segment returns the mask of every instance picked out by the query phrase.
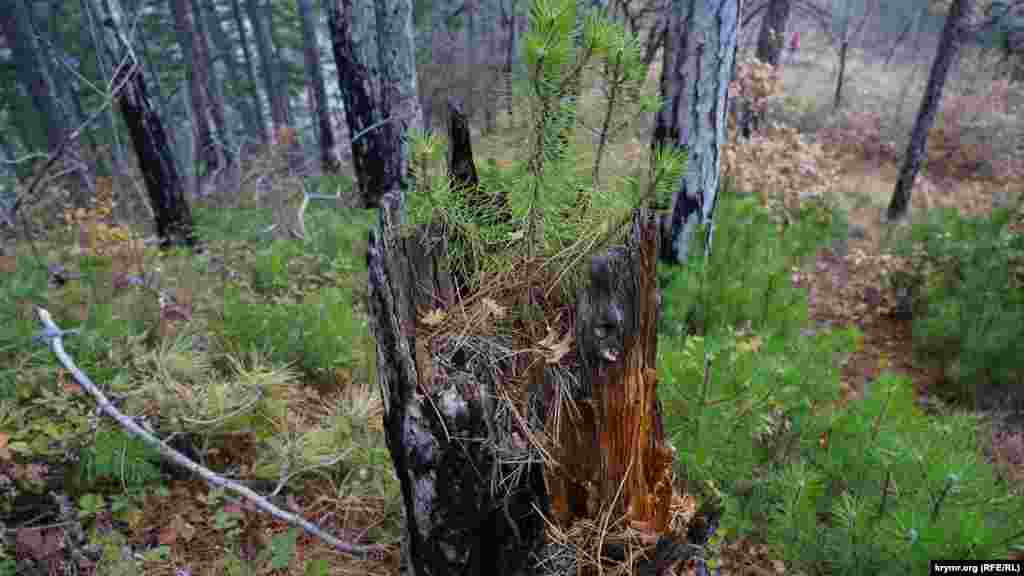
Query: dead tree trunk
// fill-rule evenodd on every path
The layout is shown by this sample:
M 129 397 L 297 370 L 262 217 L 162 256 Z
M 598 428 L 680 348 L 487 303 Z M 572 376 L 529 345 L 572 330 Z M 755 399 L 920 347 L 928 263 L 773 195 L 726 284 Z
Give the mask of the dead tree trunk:
M 510 360 L 516 344 L 499 336 L 467 335 L 459 329 L 447 330 L 421 314 L 434 309 L 456 317 L 458 310 L 446 264 L 447 240 L 430 226 L 400 237 L 391 208 L 382 209 L 381 235 L 371 234 L 369 254 L 371 328 L 377 341 L 379 382 L 385 402 L 385 431 L 406 507 L 408 564 L 415 574 L 576 574 L 578 567 L 546 568 L 537 562 L 543 557 L 547 522 L 567 530 L 580 521 L 608 532 L 601 555 L 623 559 L 628 545 L 620 533 L 629 527 L 648 545 L 648 555 L 635 564 L 641 574 L 657 574 L 695 552 L 669 524 L 669 509 L 673 495 L 673 451 L 666 445 L 656 393 L 656 356 L 658 225 L 654 216 L 637 212 L 630 244 L 591 259 L 590 286 L 580 293 L 575 315 L 576 369 L 557 360 L 532 364 Z M 526 388 L 516 384 L 515 372 L 528 374 Z
M 118 88 L 117 101 L 143 172 L 144 182 L 155 217 L 156 229 L 162 247 L 181 246 L 195 247 L 197 243 L 190 210 L 185 195 L 185 187 L 176 167 L 169 141 L 161 120 L 147 94 L 145 78 L 141 64 L 133 55 L 122 28 L 120 4 L 115 0 L 103 3 L 111 8 L 105 17 L 108 23 L 105 29 L 106 39 L 105 48 L 110 56 L 109 62 L 124 62 L 113 75 L 112 84 Z M 121 54 L 129 55 L 126 60 Z
M 610 512 L 612 518 L 621 518 L 654 534 L 666 533 L 672 490 L 672 453 L 666 446 L 656 394 L 657 294 L 655 270 L 658 256 L 658 227 L 655 218 L 638 215 L 634 221 L 631 245 L 591 259 L 590 286 L 580 294 L 576 311 L 576 336 L 580 386 L 571 396 L 573 405 L 561 419 L 547 421 L 559 453 L 557 459 L 565 471 L 549 472 L 553 511 L 565 525 L 578 518 L 597 518 Z
M 407 166 L 407 144 L 404 135 L 408 127 L 421 124 L 421 109 L 418 101 L 411 17 L 412 11 L 410 0 L 393 0 L 374 2 L 367 0 L 333 0 L 327 3 L 329 26 L 340 88 L 350 135 L 352 155 L 362 202 L 367 207 L 381 206 L 383 194 L 394 188 L 393 181 L 404 177 Z

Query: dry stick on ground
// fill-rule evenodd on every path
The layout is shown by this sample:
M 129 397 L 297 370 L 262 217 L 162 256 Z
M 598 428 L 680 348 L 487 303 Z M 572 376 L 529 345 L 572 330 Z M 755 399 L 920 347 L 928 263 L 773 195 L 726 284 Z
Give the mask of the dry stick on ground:
M 163 457 L 203 478 L 208 483 L 235 492 L 251 502 L 259 509 L 285 522 L 300 527 L 313 536 L 326 542 L 341 552 L 364 558 L 384 554 L 386 547 L 382 545 L 358 545 L 343 541 L 325 532 L 319 527 L 305 519 L 279 508 L 251 489 L 234 481 L 223 477 L 191 460 L 169 446 L 117 409 L 97 386 L 77 366 L 63 347 L 63 331 L 54 323 L 50 314 L 46 309 L 39 307 L 36 312 L 45 330 L 36 337 L 46 341 L 61 363 L 72 375 L 77 383 L 94 397 L 101 410 L 114 419 L 124 429 L 157 450 Z

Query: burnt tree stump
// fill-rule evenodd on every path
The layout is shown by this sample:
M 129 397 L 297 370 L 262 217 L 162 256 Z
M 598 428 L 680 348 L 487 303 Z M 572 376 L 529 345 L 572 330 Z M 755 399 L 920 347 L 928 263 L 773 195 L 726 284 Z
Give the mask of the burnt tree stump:
M 579 295 L 576 312 L 576 334 L 579 388 L 571 392 L 572 406 L 561 420 L 547 423 L 558 446 L 559 462 L 566 472 L 549 475 L 553 510 L 563 523 L 609 511 L 614 520 L 622 519 L 652 533 L 664 533 L 668 527 L 668 513 L 672 495 L 672 452 L 665 443 L 656 391 L 657 380 L 656 361 L 658 298 L 656 275 L 659 236 L 657 221 L 653 216 L 639 211 L 634 218 L 631 242 L 626 247 L 613 249 L 591 259 L 590 285 Z
M 493 360 L 499 354 L 488 354 L 487 346 L 502 347 L 502 342 L 482 340 L 466 347 L 457 337 L 429 339 L 418 316 L 424 310 L 443 309 L 454 304 L 451 278 L 445 267 L 447 244 L 443 236 L 431 237 L 432 227 L 425 227 L 411 237 L 400 238 L 389 208 L 382 210 L 381 232 L 371 234 L 368 256 L 372 329 L 377 342 L 379 382 L 385 405 L 384 421 L 387 444 L 401 485 L 406 519 L 407 562 L 417 576 L 459 574 L 511 575 L 528 573 L 531 554 L 543 537 L 544 523 L 534 506 L 545 507 L 542 467 L 530 464 L 529 448 L 514 440 L 512 419 L 499 417 L 496 398 L 502 366 Z
M 400 235 L 394 201 L 382 210 L 380 231 L 372 233 L 368 253 L 371 326 L 377 341 L 379 382 L 385 402 L 385 436 L 402 489 L 406 518 L 406 559 L 413 574 L 576 574 L 576 564 L 556 570 L 538 567 L 548 521 L 563 528 L 580 519 L 603 520 L 608 529 L 632 528 L 650 536 L 650 557 L 641 572 L 655 574 L 692 552 L 669 532 L 669 508 L 673 494 L 672 451 L 666 446 L 656 394 L 656 327 L 658 304 L 655 270 L 658 251 L 657 219 L 643 211 L 635 215 L 631 242 L 591 259 L 590 285 L 580 293 L 576 309 L 575 329 L 577 366 L 565 364 L 518 371 L 529 375 L 526 417 L 520 417 L 502 401 L 500 391 L 516 368 L 513 350 L 524 345 L 494 336 L 476 336 L 433 330 L 424 319 L 429 311 L 459 309 L 446 266 L 447 242 L 440 230 L 427 226 Z M 523 439 L 536 433 L 548 438 L 547 446 L 538 447 Z M 546 466 L 538 454 L 543 448 L 558 464 Z

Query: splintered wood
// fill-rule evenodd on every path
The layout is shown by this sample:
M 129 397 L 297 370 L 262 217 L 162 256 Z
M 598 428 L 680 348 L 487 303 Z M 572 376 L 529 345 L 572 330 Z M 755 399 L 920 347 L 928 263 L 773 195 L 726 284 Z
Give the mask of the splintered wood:
M 563 418 L 547 424 L 557 442 L 559 466 L 547 473 L 554 515 L 565 526 L 579 518 L 604 518 L 608 528 L 632 528 L 650 533 L 662 533 L 668 529 L 672 490 L 672 452 L 665 443 L 656 391 L 657 380 L 656 359 L 658 301 L 656 275 L 658 232 L 656 218 L 639 211 L 634 219 L 631 244 L 591 259 L 590 285 L 579 297 L 576 314 L 576 335 L 580 386 L 568 395 L 556 395 L 572 405 L 561 411 Z

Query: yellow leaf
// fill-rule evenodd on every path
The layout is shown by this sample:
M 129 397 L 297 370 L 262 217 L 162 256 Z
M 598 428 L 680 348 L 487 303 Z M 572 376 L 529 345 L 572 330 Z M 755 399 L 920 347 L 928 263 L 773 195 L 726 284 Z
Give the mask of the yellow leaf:
M 437 326 L 444 322 L 447 316 L 446 312 L 441 309 L 435 309 L 430 312 L 421 318 L 422 323 L 428 326 Z

